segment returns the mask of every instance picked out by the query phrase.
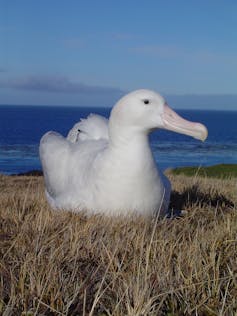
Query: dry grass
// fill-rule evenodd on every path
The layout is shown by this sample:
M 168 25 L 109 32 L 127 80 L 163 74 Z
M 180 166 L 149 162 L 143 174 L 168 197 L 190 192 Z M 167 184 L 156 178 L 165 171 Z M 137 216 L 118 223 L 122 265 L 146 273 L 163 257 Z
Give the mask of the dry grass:
M 0 214 L 1 218 L 0 243 L 0 314 L 9 315 L 164 315 L 237 315 L 237 309 L 237 194 L 236 179 L 224 180 L 189 178 L 182 176 L 171 176 L 174 190 L 171 205 L 176 208 L 182 207 L 188 212 L 183 218 L 149 221 L 139 218 L 127 220 L 123 219 L 108 219 L 101 217 L 90 217 L 61 212 L 52 212 L 46 203 L 43 192 L 43 182 L 41 177 L 12 177 L 0 176 Z

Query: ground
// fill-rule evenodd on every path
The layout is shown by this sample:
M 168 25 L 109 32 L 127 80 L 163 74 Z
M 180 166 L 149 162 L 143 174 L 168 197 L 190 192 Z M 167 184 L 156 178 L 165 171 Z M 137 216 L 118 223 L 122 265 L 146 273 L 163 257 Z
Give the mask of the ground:
M 196 176 L 169 175 L 173 188 L 171 208 L 186 210 L 185 215 L 181 218 L 148 220 L 140 218 L 123 218 L 111 219 L 98 216 L 87 218 L 85 214 L 75 214 L 68 212 L 56 212 L 51 210 L 44 197 L 43 178 L 39 176 L 0 176 L 0 314 L 7 315 L 163 315 L 236 315 L 237 309 L 237 178 L 219 179 Z

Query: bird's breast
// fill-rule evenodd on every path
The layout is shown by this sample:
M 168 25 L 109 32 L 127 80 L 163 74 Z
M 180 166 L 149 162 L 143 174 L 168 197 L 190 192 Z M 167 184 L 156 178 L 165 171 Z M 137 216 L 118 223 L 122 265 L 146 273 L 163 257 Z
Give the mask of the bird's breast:
M 101 163 L 100 167 L 96 168 L 97 172 L 96 179 L 94 185 L 94 205 L 102 209 L 106 209 L 110 212 L 121 211 L 125 212 L 134 211 L 142 214 L 155 212 L 161 206 L 164 188 L 161 178 L 154 162 L 153 157 L 147 157 L 143 160 L 139 157 L 133 158 L 135 157 L 130 158 L 128 154 L 126 157 L 109 155 L 106 158 L 106 164 Z

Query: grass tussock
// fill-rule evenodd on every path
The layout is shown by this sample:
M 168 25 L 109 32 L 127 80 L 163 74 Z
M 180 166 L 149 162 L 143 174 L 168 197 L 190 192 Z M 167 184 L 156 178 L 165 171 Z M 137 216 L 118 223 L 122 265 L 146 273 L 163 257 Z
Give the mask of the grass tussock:
M 125 219 L 110 219 L 98 216 L 88 218 L 82 214 L 51 211 L 44 198 L 42 177 L 14 177 L 0 176 L 0 314 L 7 315 L 154 315 L 237 315 L 237 190 L 236 179 L 222 180 L 202 178 L 190 178 L 170 175 L 173 186 L 171 207 L 186 210 L 185 216 L 181 218 L 147 221 L 141 218 Z
M 192 177 L 198 174 L 199 176 L 206 177 L 211 177 L 216 178 L 227 179 L 233 177 L 237 177 L 237 164 L 217 164 L 219 165 L 205 166 L 207 167 L 202 166 L 198 167 L 193 166 L 187 167 L 180 167 L 172 169 L 169 171 L 176 175 L 180 175 L 180 174 L 188 176 L 192 176 Z

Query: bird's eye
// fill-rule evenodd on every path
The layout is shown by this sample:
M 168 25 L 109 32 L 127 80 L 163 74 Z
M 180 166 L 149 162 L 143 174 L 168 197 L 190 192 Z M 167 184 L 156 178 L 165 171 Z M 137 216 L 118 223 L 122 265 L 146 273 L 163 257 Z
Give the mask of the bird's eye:
M 81 131 L 79 128 L 78 130 L 79 134 Z
M 144 104 L 149 104 L 151 102 L 147 99 L 143 100 Z

